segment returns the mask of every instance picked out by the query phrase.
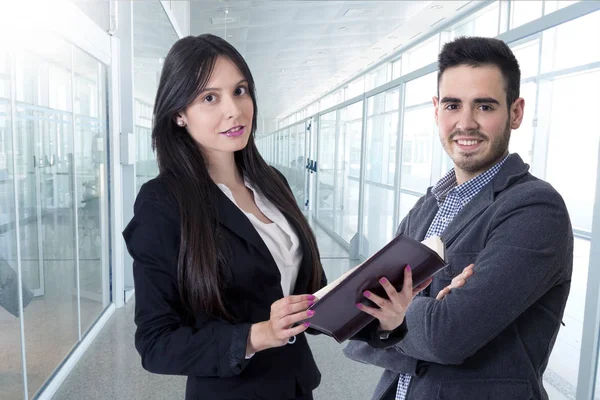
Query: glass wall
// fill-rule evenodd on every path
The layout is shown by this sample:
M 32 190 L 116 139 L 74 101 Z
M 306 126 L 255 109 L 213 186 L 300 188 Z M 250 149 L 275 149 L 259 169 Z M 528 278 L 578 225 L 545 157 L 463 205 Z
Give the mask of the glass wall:
M 23 397 L 21 338 L 20 323 L 24 325 L 24 346 L 26 353 L 26 379 L 29 396 L 34 396 L 109 304 L 108 220 L 107 163 L 106 66 L 86 53 L 54 35 L 45 32 L 11 51 L 0 50 L 0 173 L 2 185 L 0 227 L 0 281 L 1 289 L 0 328 L 0 377 L 0 391 L 3 399 L 18 399 Z M 23 311 L 18 308 L 20 290 L 23 294 Z M 19 288 L 18 273 L 22 274 L 23 286 Z
M 364 207 L 362 229 L 363 235 L 367 240 L 362 240 L 360 254 L 368 258 L 391 240 L 394 229 L 394 189 L 396 173 L 396 166 L 399 110 L 400 88 L 392 90 L 379 94 L 368 99 L 366 141 Z
M 350 106 L 341 106 L 326 114 L 318 114 L 318 130 L 313 131 L 318 141 L 318 170 L 315 178 L 318 197 L 314 215 L 317 222 L 353 250 L 352 240 L 359 229 L 362 233 L 359 255 L 366 259 L 391 239 L 398 224 L 430 186 L 439 180 L 453 165 L 439 142 L 432 101 L 437 91 L 435 60 L 442 44 L 461 35 L 496 36 L 501 33 L 516 37 L 511 29 L 527 25 L 527 33 L 509 42 L 522 69 L 521 95 L 525 100 L 525 117 L 520 128 L 512 132 L 509 151 L 521 155 L 534 175 L 551 183 L 563 197 L 569 210 L 575 236 L 574 263 L 571 292 L 560 331 L 544 377 L 550 399 L 575 399 L 580 362 L 581 346 L 585 303 L 598 300 L 598 293 L 585 293 L 590 264 L 591 234 L 600 138 L 600 130 L 594 128 L 596 111 L 600 106 L 596 91 L 600 86 L 600 11 L 587 12 L 582 2 L 542 1 L 518 2 L 494 2 L 401 54 L 392 61 L 350 81 L 342 94 L 337 92 L 313 103 L 330 107 L 380 86 L 395 78 L 396 85 Z M 408 79 L 406 75 L 427 66 L 425 74 Z M 551 23 L 555 18 L 564 18 L 561 24 Z M 552 21 L 544 16 L 555 12 Z M 361 164 L 361 154 L 364 150 L 365 157 Z M 363 111 L 367 117 L 363 126 Z
M 178 40 L 178 36 L 163 9 L 159 1 L 147 1 L 143 2 L 133 2 L 133 57 L 134 69 L 133 73 L 134 91 L 134 116 L 136 148 L 136 192 L 142 184 L 157 176 L 158 168 L 155 155 L 152 149 L 151 134 L 153 108 L 163 62 L 171 46 Z

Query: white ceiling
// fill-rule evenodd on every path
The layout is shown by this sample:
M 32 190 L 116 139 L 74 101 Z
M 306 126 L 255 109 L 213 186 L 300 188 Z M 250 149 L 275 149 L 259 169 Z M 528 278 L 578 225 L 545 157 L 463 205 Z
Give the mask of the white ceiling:
M 190 6 L 191 34 L 213 33 L 225 38 L 237 48 L 247 61 L 256 82 L 259 111 L 263 118 L 283 117 L 322 95 L 356 74 L 369 64 L 415 39 L 415 35 L 424 35 L 442 20 L 453 18 L 457 13 L 465 11 L 465 4 L 478 2 L 460 1 L 298 1 L 280 0 L 204 0 L 192 1 Z

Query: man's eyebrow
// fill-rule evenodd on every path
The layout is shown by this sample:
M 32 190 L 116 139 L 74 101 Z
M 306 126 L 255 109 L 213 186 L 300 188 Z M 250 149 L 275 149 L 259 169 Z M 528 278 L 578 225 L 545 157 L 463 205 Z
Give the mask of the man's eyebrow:
M 473 102 L 477 104 L 482 103 L 487 103 L 500 104 L 499 101 L 493 98 L 489 97 L 486 97 L 482 98 L 475 98 Z
M 444 97 L 443 99 L 442 97 L 441 103 L 461 103 L 462 101 L 460 99 L 452 97 Z

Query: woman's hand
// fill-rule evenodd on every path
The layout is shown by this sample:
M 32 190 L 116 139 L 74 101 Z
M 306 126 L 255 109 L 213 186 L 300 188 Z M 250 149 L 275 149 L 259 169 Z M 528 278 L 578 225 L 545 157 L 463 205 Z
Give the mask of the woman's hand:
M 451 284 L 447 286 L 439 292 L 437 296 L 436 295 L 436 300 L 442 300 L 446 295 L 450 293 L 452 289 L 458 288 L 464 286 L 468 278 L 473 275 L 474 271 L 473 272 L 474 264 L 470 264 L 470 265 L 464 268 L 463 272 L 459 275 L 452 279 Z
M 296 295 L 282 298 L 271 305 L 270 320 L 251 325 L 246 351 L 247 356 L 266 349 L 286 345 L 290 338 L 303 332 L 311 325 L 307 322 L 295 327 L 291 327 L 296 323 L 314 316 L 314 310 L 305 311 L 316 301 L 314 295 Z
M 380 283 L 387 294 L 388 300 L 376 295 L 369 291 L 363 292 L 364 296 L 374 302 L 379 308 L 365 306 L 359 303 L 356 306 L 363 311 L 378 319 L 380 323 L 380 329 L 390 331 L 395 329 L 402 324 L 408 307 L 416 295 L 430 284 L 432 280 L 431 278 L 415 289 L 412 288 L 412 273 L 409 265 L 407 265 L 404 271 L 404 278 L 402 290 L 398 293 L 391 283 L 385 277 L 380 279 Z

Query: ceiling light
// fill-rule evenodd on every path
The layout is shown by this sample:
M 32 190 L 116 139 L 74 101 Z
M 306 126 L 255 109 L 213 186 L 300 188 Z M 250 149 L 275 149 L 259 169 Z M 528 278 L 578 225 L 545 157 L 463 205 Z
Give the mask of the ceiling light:
M 439 5 L 440 4 L 436 5 L 433 5 L 429 8 L 434 9 L 442 9 L 443 7 L 443 5 Z
M 342 15 L 346 17 L 358 16 L 362 16 L 367 14 L 371 14 L 373 10 L 371 9 L 354 9 L 350 8 Z
M 220 16 L 216 16 L 218 17 L 213 17 L 211 18 L 211 22 L 213 25 L 230 24 L 236 23 L 240 21 L 238 17 Z
M 382 50 L 382 48 L 378 46 L 379 47 L 374 47 L 373 50 Z
M 347 27 L 343 26 L 344 27 L 340 27 L 339 30 L 344 31 L 348 29 Z
M 398 36 L 392 35 L 387 37 L 389 38 L 387 39 L 398 39 Z
M 420 32 L 416 34 L 409 39 L 410 40 L 414 39 L 415 38 L 421 34 L 423 32 Z

